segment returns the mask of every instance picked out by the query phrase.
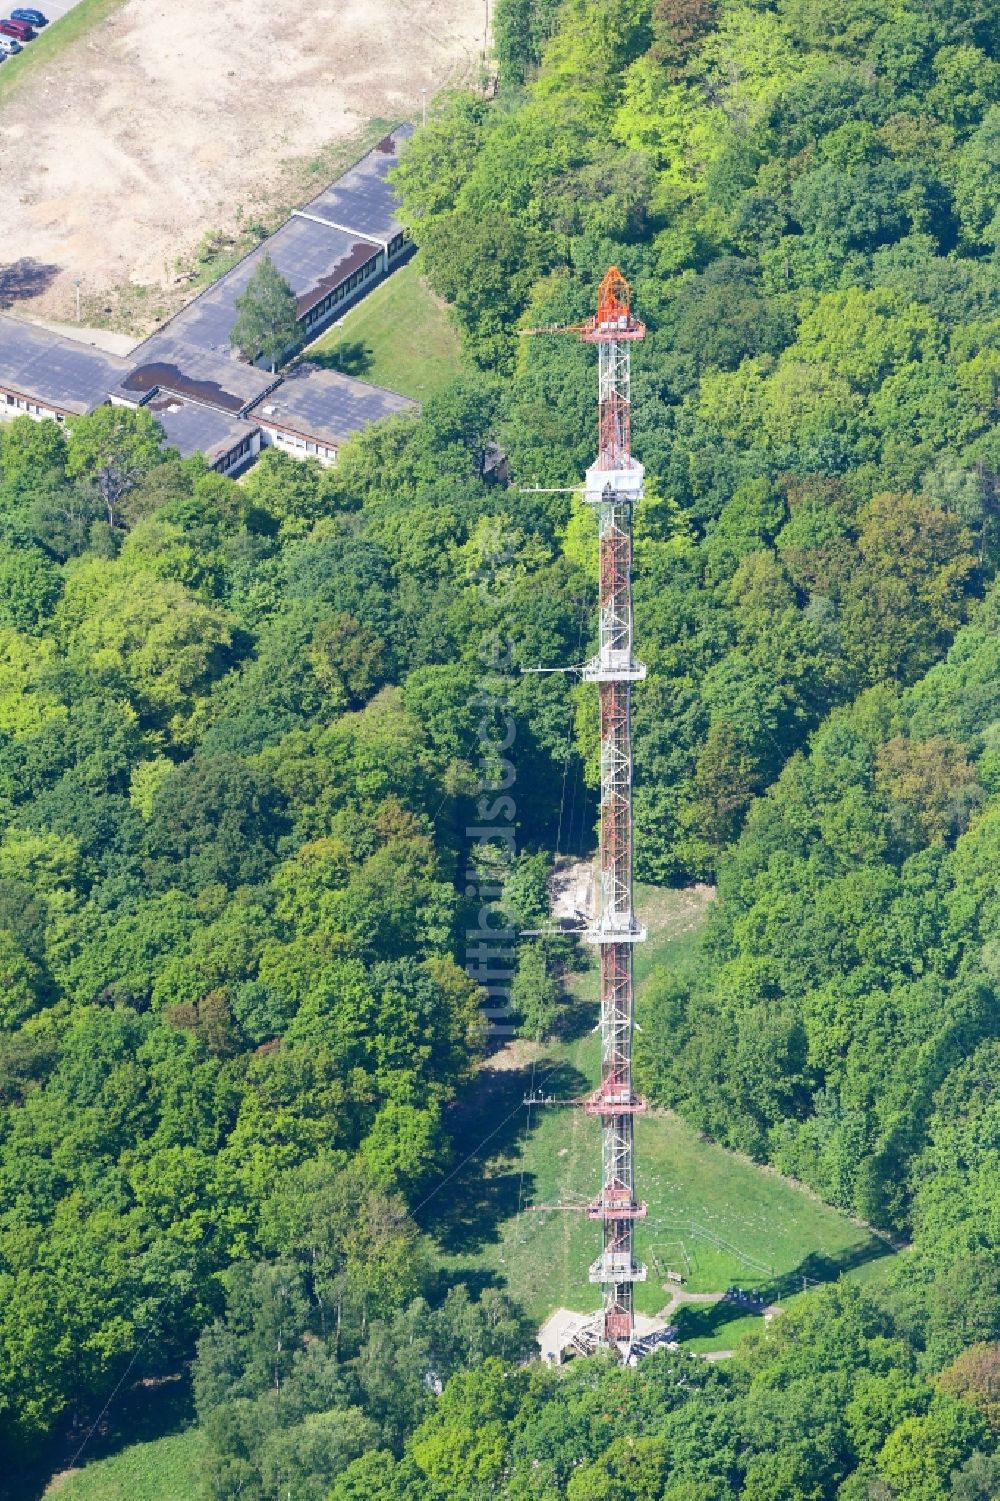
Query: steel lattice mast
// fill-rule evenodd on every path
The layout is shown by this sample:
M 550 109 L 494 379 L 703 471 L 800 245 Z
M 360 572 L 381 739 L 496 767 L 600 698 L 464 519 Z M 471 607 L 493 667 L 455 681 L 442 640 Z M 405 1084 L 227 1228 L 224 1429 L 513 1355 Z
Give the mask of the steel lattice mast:
M 600 949 L 602 1066 L 601 1084 L 585 1108 L 602 1120 L 602 1189 L 587 1211 L 590 1217 L 603 1223 L 603 1250 L 590 1269 L 590 1280 L 603 1286 L 602 1342 L 619 1346 L 631 1344 L 634 1330 L 633 1284 L 646 1278 L 646 1269 L 634 1256 L 634 1222 L 647 1212 L 635 1193 L 634 1116 L 646 1107 L 632 1087 L 633 945 L 645 937 L 633 910 L 633 831 L 631 727 L 631 684 L 644 678 L 646 669 L 634 658 L 631 576 L 633 507 L 642 498 L 644 469 L 630 454 L 630 349 L 646 332 L 631 314 L 629 286 L 613 266 L 600 285 L 597 314 L 581 329 L 581 339 L 599 346 L 599 441 L 597 462 L 587 471 L 585 500 L 597 508 L 600 546 L 599 651 L 583 670 L 584 680 L 599 683 L 601 752 L 600 871 L 600 909 L 588 936 Z

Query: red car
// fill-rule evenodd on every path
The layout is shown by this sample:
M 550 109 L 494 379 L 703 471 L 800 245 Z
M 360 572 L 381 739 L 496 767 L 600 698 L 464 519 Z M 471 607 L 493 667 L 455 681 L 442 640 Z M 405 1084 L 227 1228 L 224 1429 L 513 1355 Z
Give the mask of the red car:
M 22 21 L 10 19 L 0 20 L 0 34 L 10 36 L 21 42 L 27 42 L 35 37 L 36 33 L 29 23 Z

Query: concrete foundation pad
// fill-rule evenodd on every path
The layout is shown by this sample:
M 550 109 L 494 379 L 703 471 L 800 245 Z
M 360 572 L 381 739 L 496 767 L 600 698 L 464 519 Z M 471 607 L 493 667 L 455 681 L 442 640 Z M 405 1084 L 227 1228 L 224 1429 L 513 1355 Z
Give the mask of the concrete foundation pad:
M 557 1364 L 562 1362 L 563 1352 L 572 1342 L 574 1336 L 596 1327 L 599 1314 L 597 1310 L 582 1313 L 561 1307 L 555 1310 L 541 1327 L 536 1337 L 544 1361 Z
M 599 1310 L 583 1313 L 560 1307 L 542 1325 L 536 1337 L 544 1361 L 558 1365 L 565 1357 L 564 1351 L 571 1350 L 575 1336 L 597 1333 L 601 1316 Z M 668 1328 L 668 1321 L 660 1316 L 653 1317 L 636 1314 L 635 1319 L 635 1335 L 641 1338 Z
M 135 337 L 105 329 L 95 328 L 73 323 L 60 322 L 33 316 L 30 320 L 45 329 L 81 343 L 89 344 L 108 353 L 122 357 L 127 357 L 139 342 Z

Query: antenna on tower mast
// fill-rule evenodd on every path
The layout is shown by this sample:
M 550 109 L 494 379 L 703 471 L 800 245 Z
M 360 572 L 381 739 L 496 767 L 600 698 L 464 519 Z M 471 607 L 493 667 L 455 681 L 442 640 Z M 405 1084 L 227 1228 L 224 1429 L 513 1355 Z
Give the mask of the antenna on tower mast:
M 629 1355 L 634 1337 L 634 1283 L 646 1279 L 646 1269 L 634 1256 L 634 1222 L 647 1213 L 635 1192 L 634 1116 L 646 1108 L 632 1084 L 632 1047 L 634 1028 L 633 946 L 646 937 L 634 914 L 631 716 L 631 684 L 645 678 L 646 670 L 633 654 L 632 568 L 632 511 L 643 495 L 644 468 L 631 455 L 630 345 L 644 338 L 645 326 L 632 315 L 630 287 L 619 270 L 612 266 L 600 284 L 596 314 L 584 323 L 563 329 L 523 330 L 527 333 L 572 332 L 598 347 L 598 455 L 586 475 L 584 501 L 597 509 L 599 533 L 599 642 L 597 654 L 583 666 L 583 679 L 600 685 L 600 911 L 586 935 L 599 948 L 602 1057 L 601 1083 L 584 1107 L 602 1122 L 602 1188 L 586 1212 L 602 1224 L 602 1251 L 590 1268 L 590 1280 L 603 1291 L 598 1342 Z

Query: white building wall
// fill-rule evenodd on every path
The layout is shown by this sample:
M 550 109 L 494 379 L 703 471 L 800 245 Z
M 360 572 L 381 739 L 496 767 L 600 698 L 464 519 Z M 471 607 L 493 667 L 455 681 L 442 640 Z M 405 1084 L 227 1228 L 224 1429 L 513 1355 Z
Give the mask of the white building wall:
M 66 414 L 22 394 L 9 391 L 4 388 L 0 390 L 0 420 L 10 420 L 18 416 L 27 415 L 37 421 L 48 420 L 64 421 Z
M 325 467 L 332 467 L 336 464 L 337 450 L 335 446 L 322 444 L 296 433 L 261 422 L 261 438 L 263 447 L 271 446 L 298 459 L 315 458 Z
M 380 250 L 368 262 L 299 320 L 306 344 L 317 337 L 332 322 L 354 305 L 372 288 L 385 278 L 387 271 L 385 252 Z
M 394 266 L 403 257 L 409 254 L 413 249 L 413 242 L 404 234 L 399 234 L 388 243 L 388 261 L 390 266 Z

